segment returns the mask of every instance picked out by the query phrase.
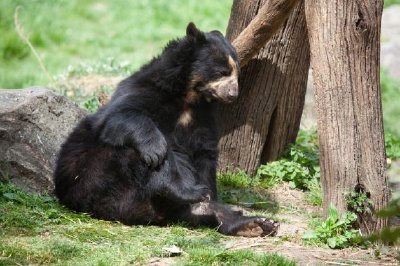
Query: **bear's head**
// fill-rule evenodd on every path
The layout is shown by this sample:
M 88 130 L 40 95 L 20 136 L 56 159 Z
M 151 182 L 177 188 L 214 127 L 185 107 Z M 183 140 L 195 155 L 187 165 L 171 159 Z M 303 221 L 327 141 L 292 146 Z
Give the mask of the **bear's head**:
M 196 47 L 189 80 L 189 89 L 194 92 L 203 96 L 208 100 L 218 100 L 225 103 L 229 103 L 236 99 L 239 93 L 238 80 L 240 68 L 237 55 L 235 50 L 231 44 L 219 31 L 203 32 L 198 29 L 193 22 L 188 24 L 186 31 L 186 37 L 192 41 Z

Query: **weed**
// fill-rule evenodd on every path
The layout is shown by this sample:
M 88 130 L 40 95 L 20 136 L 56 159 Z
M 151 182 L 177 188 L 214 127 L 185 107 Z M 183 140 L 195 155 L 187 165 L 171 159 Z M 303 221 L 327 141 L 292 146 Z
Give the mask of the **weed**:
M 283 181 L 288 181 L 291 188 L 296 188 L 305 189 L 307 186 L 307 184 L 313 177 L 308 168 L 303 166 L 296 162 L 290 161 L 286 159 L 283 159 L 278 161 L 272 162 L 265 165 L 260 166 L 257 172 L 257 176 L 262 180 L 261 183 L 263 187 L 271 187 Z
M 295 188 L 303 189 L 307 190 L 311 184 L 315 185 L 316 183 L 314 179 L 319 179 L 319 161 L 318 140 L 316 131 L 312 130 L 310 131 L 300 131 L 295 144 L 290 144 L 284 153 L 282 159 L 277 161 L 265 164 L 260 166 L 257 172 L 257 179 L 259 179 L 262 186 L 267 187 L 271 187 L 283 181 L 289 182 L 290 187 Z
M 348 207 L 348 209 L 352 212 L 357 213 L 355 214 L 371 213 L 372 200 L 368 197 L 367 193 L 366 193 L 362 191 L 359 192 L 355 191 L 351 191 L 353 192 L 345 193 L 345 197 Z
M 307 189 L 310 182 L 317 177 L 317 172 L 319 175 L 318 158 L 317 154 L 311 152 L 306 148 L 300 145 L 291 145 L 286 152 L 283 159 L 260 166 L 257 172 L 257 175 L 263 185 L 269 187 L 286 180 L 292 188 Z
M 90 112 L 94 112 L 99 108 L 100 104 L 100 103 L 97 97 L 94 96 L 94 97 L 89 98 L 83 102 L 83 107 Z
M 348 247 L 353 245 L 357 245 L 361 244 L 361 232 L 358 230 L 352 228 L 353 223 L 357 220 L 357 214 L 350 212 L 344 212 L 341 218 L 339 217 L 337 209 L 331 204 L 329 207 L 327 219 L 324 221 L 318 220 L 312 225 L 313 229 L 308 231 L 303 235 L 303 239 L 306 243 L 318 245 L 327 245 L 331 248 L 343 248 Z

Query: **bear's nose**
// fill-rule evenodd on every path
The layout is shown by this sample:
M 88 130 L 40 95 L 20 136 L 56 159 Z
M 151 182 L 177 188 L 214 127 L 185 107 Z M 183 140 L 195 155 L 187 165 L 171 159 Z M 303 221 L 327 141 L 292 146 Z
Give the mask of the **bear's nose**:
M 235 81 L 231 81 L 230 86 L 229 84 L 228 95 L 230 99 L 234 99 L 238 97 L 239 90 L 238 85 L 238 84 L 237 80 L 233 80 Z
M 231 98 L 236 98 L 238 95 L 238 89 L 236 88 L 230 88 L 228 92 L 228 96 Z

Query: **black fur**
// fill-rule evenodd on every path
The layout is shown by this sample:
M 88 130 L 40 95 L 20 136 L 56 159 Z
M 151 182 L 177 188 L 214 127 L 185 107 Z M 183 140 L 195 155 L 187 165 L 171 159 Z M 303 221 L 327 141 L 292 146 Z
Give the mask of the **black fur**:
M 65 142 L 60 151 L 55 172 L 55 180 L 56 194 L 61 203 L 74 210 L 88 213 L 95 217 L 108 220 L 117 220 L 127 224 L 157 224 L 162 225 L 170 222 L 183 221 L 193 226 L 204 226 L 219 227 L 219 231 L 226 234 L 234 234 L 254 223 L 263 229 L 262 235 L 269 234 L 276 229 L 274 224 L 255 217 L 245 217 L 227 207 L 215 202 L 217 198 L 216 183 L 216 166 L 218 154 L 217 138 L 213 115 L 215 95 L 208 87 L 209 83 L 229 74 L 232 70 L 227 58 L 232 57 L 238 68 L 237 56 L 231 44 L 218 32 L 202 33 L 191 22 L 187 28 L 187 35 L 181 39 L 170 42 L 159 57 L 154 59 L 134 74 L 120 83 L 111 100 L 96 113 L 88 116 L 79 123 Z M 180 123 L 180 117 L 184 111 L 189 111 L 191 116 L 189 123 Z M 217 98 L 221 100 L 232 101 L 227 95 Z M 233 86 L 230 91 L 237 89 Z

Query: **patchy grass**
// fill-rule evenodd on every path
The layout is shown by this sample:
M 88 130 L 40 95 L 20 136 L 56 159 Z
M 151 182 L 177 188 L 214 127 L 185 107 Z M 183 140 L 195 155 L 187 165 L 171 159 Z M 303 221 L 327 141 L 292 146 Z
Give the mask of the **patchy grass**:
M 175 245 L 179 247 L 184 251 L 184 255 L 174 261 L 179 265 L 294 265 L 294 263 L 274 254 L 257 254 L 248 249 L 235 251 L 225 249 L 221 242 L 230 238 L 218 233 L 211 229 L 199 229 L 193 230 L 177 225 L 172 225 L 167 227 L 145 226 L 127 226 L 114 222 L 110 222 L 93 219 L 85 214 L 77 214 L 66 209 L 57 203 L 55 199 L 47 195 L 29 194 L 24 192 L 12 185 L 0 182 L 0 265 L 23 265 L 42 264 L 65 265 L 110 265 L 145 264 L 153 257 L 163 258 L 169 255 L 163 251 L 163 247 Z

